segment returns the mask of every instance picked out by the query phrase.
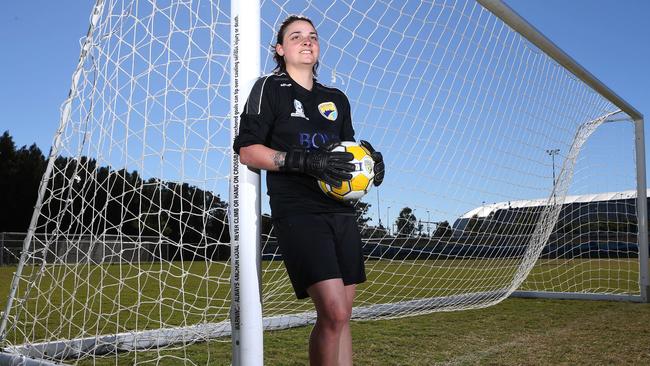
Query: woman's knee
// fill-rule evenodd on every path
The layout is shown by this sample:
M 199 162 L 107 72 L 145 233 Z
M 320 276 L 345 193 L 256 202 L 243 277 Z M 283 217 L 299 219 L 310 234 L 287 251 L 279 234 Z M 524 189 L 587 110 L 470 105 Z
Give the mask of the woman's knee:
M 336 301 L 334 302 L 330 302 L 325 306 L 323 307 L 322 311 L 317 314 L 318 320 L 328 327 L 337 329 L 342 328 L 349 323 L 351 316 L 351 309 L 347 306 L 346 301 Z

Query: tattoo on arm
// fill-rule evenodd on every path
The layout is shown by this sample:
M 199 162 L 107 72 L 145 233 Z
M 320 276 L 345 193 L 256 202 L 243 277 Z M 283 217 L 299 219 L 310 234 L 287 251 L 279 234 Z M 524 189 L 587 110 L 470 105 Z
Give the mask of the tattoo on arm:
M 279 168 L 283 166 L 284 166 L 286 152 L 276 152 L 273 157 L 273 162 L 275 167 Z

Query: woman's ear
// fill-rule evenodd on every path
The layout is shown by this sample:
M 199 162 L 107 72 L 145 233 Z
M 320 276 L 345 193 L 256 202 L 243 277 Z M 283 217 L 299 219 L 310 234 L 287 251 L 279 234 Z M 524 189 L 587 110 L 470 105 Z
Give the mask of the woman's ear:
M 282 57 L 284 56 L 284 52 L 283 48 L 281 44 L 276 44 L 275 48 L 278 55 Z

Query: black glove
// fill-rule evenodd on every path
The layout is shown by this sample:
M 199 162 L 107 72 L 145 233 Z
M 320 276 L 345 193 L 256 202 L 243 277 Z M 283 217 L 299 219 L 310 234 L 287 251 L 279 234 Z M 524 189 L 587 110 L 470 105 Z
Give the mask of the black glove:
M 365 148 L 369 151 L 374 162 L 374 168 L 375 174 L 373 184 L 378 187 L 383 182 L 385 171 L 385 167 L 382 154 L 374 149 L 370 143 L 364 140 L 360 140 L 360 145 Z
M 342 180 L 348 180 L 352 178 L 352 173 L 355 169 L 354 165 L 349 163 L 355 156 L 348 152 L 331 152 L 323 150 L 315 150 L 311 151 L 304 149 L 293 149 L 286 153 L 284 164 L 280 169 L 282 171 L 304 173 L 323 181 L 331 186 L 338 187 L 342 187 Z

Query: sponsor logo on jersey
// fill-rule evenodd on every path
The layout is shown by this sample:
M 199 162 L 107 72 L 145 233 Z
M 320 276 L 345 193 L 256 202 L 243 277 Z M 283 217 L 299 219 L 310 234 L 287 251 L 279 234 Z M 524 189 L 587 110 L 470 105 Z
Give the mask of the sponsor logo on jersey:
M 330 134 L 317 132 L 313 133 L 305 132 L 299 132 L 298 135 L 298 142 L 301 147 L 308 149 L 315 149 L 327 146 L 331 142 L 338 141 L 336 135 L 332 135 Z
M 290 87 L 293 85 L 290 83 L 284 83 L 280 84 L 280 87 Z
M 318 105 L 318 109 L 321 115 L 327 119 L 331 121 L 335 121 L 337 118 L 338 113 L 337 110 L 336 105 L 332 102 L 325 102 Z
M 291 116 L 294 117 L 298 117 L 303 118 L 307 120 L 309 120 L 309 118 L 305 115 L 303 106 L 301 102 L 296 99 L 294 99 L 294 105 L 295 111 L 291 113 Z

